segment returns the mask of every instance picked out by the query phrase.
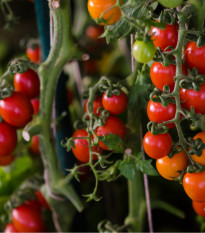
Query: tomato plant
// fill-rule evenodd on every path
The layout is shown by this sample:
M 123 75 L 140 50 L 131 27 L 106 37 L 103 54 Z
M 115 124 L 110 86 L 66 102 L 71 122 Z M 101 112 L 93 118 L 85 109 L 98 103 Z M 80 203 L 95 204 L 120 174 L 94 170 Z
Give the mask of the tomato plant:
M 93 112 L 96 116 L 100 116 L 101 113 L 100 109 L 103 109 L 102 98 L 102 96 L 99 96 L 94 100 L 93 105 Z M 85 100 L 84 105 L 84 111 L 86 114 L 88 107 L 87 105 L 88 101 L 89 100 Z
M 173 1 L 165 0 L 159 0 L 157 1 L 165 7 L 170 8 L 174 8 L 180 5 L 181 3 L 182 5 L 183 0 L 171 0 Z

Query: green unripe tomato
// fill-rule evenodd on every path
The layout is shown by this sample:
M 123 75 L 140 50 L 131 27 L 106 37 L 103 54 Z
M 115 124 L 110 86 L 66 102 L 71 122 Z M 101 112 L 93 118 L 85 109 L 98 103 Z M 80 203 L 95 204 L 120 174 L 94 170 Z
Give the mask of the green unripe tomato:
M 163 6 L 169 8 L 174 8 L 182 4 L 183 0 L 158 0 L 159 3 Z
M 134 44 L 133 43 L 132 53 L 136 61 L 142 63 L 146 63 L 152 60 L 155 54 L 156 50 L 156 49 L 153 42 L 151 40 L 147 42 L 136 40 Z

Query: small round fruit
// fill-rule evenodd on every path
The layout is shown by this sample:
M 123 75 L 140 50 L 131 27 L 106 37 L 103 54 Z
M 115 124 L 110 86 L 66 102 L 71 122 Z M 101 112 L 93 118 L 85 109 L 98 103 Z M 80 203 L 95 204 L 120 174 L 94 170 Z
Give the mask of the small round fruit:
M 15 227 L 13 223 L 8 223 L 5 228 L 4 231 L 4 233 L 12 233 L 19 232 Z
M 201 156 L 198 156 L 195 154 L 190 157 L 197 163 L 202 164 L 200 165 L 205 166 L 205 149 L 203 149 Z M 200 138 L 204 144 L 205 142 L 205 132 L 201 132 L 197 134 L 196 134 L 193 139 L 196 140 L 198 138 Z
M 200 202 L 192 201 L 192 205 L 195 212 L 199 215 L 203 217 L 205 217 L 205 202 Z
M 26 50 L 26 54 L 30 61 L 34 62 L 35 63 L 40 63 L 41 61 L 41 50 L 39 46 L 37 45 L 33 47 L 28 47 Z
M 49 210 L 50 210 L 50 208 L 48 204 L 41 191 L 39 190 L 35 192 L 35 194 L 39 203 L 41 204 L 41 206 Z
M 102 97 L 103 96 L 99 96 L 94 100 L 93 105 L 93 112 L 96 116 L 100 116 L 101 113 L 100 108 L 102 108 L 103 110 Z M 88 108 L 87 103 L 88 103 L 88 99 L 86 99 L 84 103 L 84 112 L 86 113 Z
M 38 135 L 34 135 L 31 139 L 31 144 L 29 149 L 32 154 L 36 155 L 40 155 L 39 143 L 39 139 Z
M 122 113 L 126 110 L 128 101 L 127 99 L 127 95 L 121 90 L 121 94 L 119 95 L 114 95 L 110 97 L 107 96 L 106 91 L 103 95 L 102 100 L 103 107 L 107 110 L 112 114 L 114 115 L 118 115 Z
M 180 5 L 182 4 L 183 0 L 158 0 L 159 3 L 163 6 L 169 8 L 175 8 Z
M 154 159 L 158 159 L 163 157 L 167 155 L 170 151 L 172 146 L 172 139 L 169 133 L 161 134 L 157 135 L 153 135 L 149 130 L 145 135 L 143 141 L 143 146 L 145 151 L 148 156 Z
M 33 107 L 33 115 L 37 115 L 38 113 L 40 104 L 39 99 L 31 99 L 31 103 Z
M 136 61 L 142 63 L 146 63 L 152 60 L 154 57 L 156 50 L 155 46 L 154 45 L 153 41 L 151 41 L 151 40 L 147 42 L 136 40 L 134 44 L 133 43 L 132 53 Z
M 173 180 L 181 175 L 180 171 L 182 171 L 188 167 L 189 161 L 187 156 L 185 152 L 183 151 L 180 152 L 175 154 L 174 155 L 171 159 L 167 155 L 162 158 L 156 160 L 156 166 L 158 171 L 161 176 L 168 180 Z

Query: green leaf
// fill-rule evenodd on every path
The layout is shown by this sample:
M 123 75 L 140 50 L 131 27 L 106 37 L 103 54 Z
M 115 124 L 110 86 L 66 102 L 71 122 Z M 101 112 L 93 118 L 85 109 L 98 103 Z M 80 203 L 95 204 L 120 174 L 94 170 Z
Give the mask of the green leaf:
M 113 134 L 109 133 L 108 135 L 102 137 L 102 140 L 105 145 L 111 150 L 112 150 L 116 153 L 123 153 L 124 151 L 124 144 L 122 138 L 117 134 Z
M 125 160 L 120 162 L 119 165 L 119 169 L 121 174 L 126 178 L 132 180 L 134 180 L 135 172 L 135 168 L 133 162 L 128 158 Z
M 155 176 L 159 175 L 158 174 L 157 172 L 151 163 L 153 161 L 151 160 L 146 160 L 142 159 L 135 162 L 137 163 L 135 165 L 137 170 L 139 170 L 144 173 L 148 175 Z

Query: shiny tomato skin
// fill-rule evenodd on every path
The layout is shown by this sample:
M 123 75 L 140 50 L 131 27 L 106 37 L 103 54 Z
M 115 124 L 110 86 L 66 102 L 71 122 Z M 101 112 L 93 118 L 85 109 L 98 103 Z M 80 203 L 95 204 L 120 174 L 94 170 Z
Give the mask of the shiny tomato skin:
M 103 107 L 107 110 L 113 115 L 118 115 L 122 113 L 126 110 L 128 101 L 127 96 L 124 92 L 124 91 L 121 90 L 121 94 L 119 95 L 114 95 L 110 97 L 107 96 L 106 91 L 103 95 L 102 100 Z
M 203 217 L 205 217 L 205 202 L 200 202 L 192 201 L 192 205 L 195 212 L 199 215 Z
M 34 48 L 30 47 L 29 46 L 26 50 L 26 54 L 30 61 L 32 61 L 34 63 L 40 63 L 41 61 L 41 50 L 39 46 L 35 46 Z
M 187 168 L 187 167 L 189 163 L 188 157 L 184 151 L 181 151 L 181 152 L 174 154 L 175 155 L 171 158 L 170 159 L 167 155 L 162 158 L 156 160 L 156 166 L 158 171 L 161 176 L 168 180 L 173 180 L 181 175 L 182 174 L 178 171 L 182 171 Z
M 197 202 L 205 202 L 205 170 L 201 171 L 203 172 L 197 173 L 187 173 L 184 175 L 183 182 L 183 186 L 186 193 L 191 199 Z
M 153 135 L 149 130 L 145 135 L 143 141 L 143 146 L 145 151 L 148 156 L 154 159 L 159 159 L 165 156 L 170 152 L 172 145 L 172 139 L 169 133 L 161 134 L 157 135 Z
M 31 103 L 33 108 L 33 115 L 37 115 L 38 113 L 40 104 L 39 99 L 38 99 L 34 98 L 36 99 L 31 99 Z
M 205 149 L 203 149 L 201 156 L 198 156 L 195 154 L 190 157 L 197 163 L 201 164 L 201 165 L 205 166 Z M 200 138 L 204 144 L 205 142 L 205 132 L 201 132 L 197 134 L 196 134 L 193 139 L 196 140 L 198 138 Z
M 196 42 L 193 42 L 189 41 L 185 49 L 185 59 L 186 63 L 188 66 L 188 68 L 192 70 L 195 66 L 198 70 L 198 73 L 201 74 L 205 75 L 205 65 L 204 67 L 205 59 L 205 46 L 197 47 L 197 46 Z
M 99 117 L 101 113 L 100 108 L 102 108 L 103 110 L 102 97 L 103 96 L 99 96 L 94 100 L 93 105 L 93 113 L 97 116 Z M 84 105 L 84 111 L 86 114 L 87 110 L 87 106 L 88 100 L 89 99 L 85 100 Z
M 30 101 L 26 96 L 21 93 L 15 92 L 13 92 L 11 96 L 6 98 L 2 100 L 0 100 L 0 113 L 3 119 L 9 124 L 13 126 L 21 128 L 23 127 L 32 119 L 33 109 L 32 105 Z
M 15 155 L 9 154 L 8 155 L 2 156 L 0 156 L 0 166 L 7 166 L 11 164 L 14 160 L 15 159 Z
M 12 233 L 19 232 L 15 227 L 13 223 L 8 223 L 5 228 L 4 231 L 4 233 Z
M 76 158 L 80 161 L 84 163 L 90 162 L 89 161 L 90 156 L 89 152 L 88 141 L 86 139 L 82 139 L 78 138 L 80 139 L 74 139 L 75 148 L 73 147 L 72 146 L 72 151 Z M 73 138 L 78 137 L 87 137 L 88 135 L 87 131 L 84 129 L 77 129 L 72 136 Z M 101 153 L 103 151 L 97 146 L 93 146 L 92 149 L 93 152 Z M 93 161 L 97 160 L 98 157 L 97 156 L 93 154 Z
M 17 133 L 15 128 L 5 122 L 1 122 L 0 125 L 0 156 L 5 156 L 13 152 L 17 144 Z
M 126 128 L 123 122 L 118 118 L 114 116 L 110 116 L 110 117 L 106 119 L 105 124 L 106 125 L 97 127 L 96 131 L 95 132 L 97 136 L 105 136 L 109 134 L 109 133 L 113 134 L 117 134 L 123 139 L 126 133 Z M 99 141 L 99 145 L 101 149 L 108 150 L 109 152 L 109 148 L 101 141 Z
M 162 91 L 163 91 L 163 89 L 164 85 L 168 85 L 170 87 L 170 91 L 172 92 L 174 88 L 175 83 L 174 81 L 174 77 L 176 73 L 176 65 L 170 64 L 169 66 L 165 67 L 160 63 L 158 62 L 153 62 L 153 63 L 150 70 L 150 75 L 152 82 L 156 87 Z M 185 75 L 187 75 L 187 69 L 185 65 L 183 63 L 182 68 L 182 73 Z
M 24 204 L 12 210 L 12 217 L 13 223 L 16 229 L 21 232 L 45 232 L 45 228 L 42 216 L 40 211 L 38 208 L 34 208 L 32 205 L 28 204 Z
M 35 194 L 39 203 L 41 204 L 41 206 L 49 210 L 50 210 L 50 208 L 48 204 L 41 191 L 39 190 L 35 192 Z
M 155 34 L 150 38 L 152 39 L 154 44 L 156 48 L 159 47 L 160 47 L 163 52 L 168 46 L 171 46 L 175 48 L 177 44 L 178 38 L 178 24 L 175 24 L 171 25 L 167 24 L 165 29 L 161 29 L 157 27 L 152 27 L 151 30 L 151 34 Z
M 40 155 L 39 143 L 39 139 L 38 135 L 34 135 L 31 139 L 30 149 L 29 147 L 29 149 L 32 154 L 36 155 Z
M 102 17 L 104 17 L 102 18 L 108 21 L 105 23 L 101 23 L 101 25 L 110 25 L 115 23 L 120 20 L 121 16 L 121 12 L 120 8 L 116 6 L 117 7 L 111 8 L 111 7 L 115 5 L 118 2 L 115 0 L 88 0 L 87 7 L 88 5 L 88 11 L 91 16 L 94 20 L 96 20 L 100 18 L 103 12 L 105 12 Z M 109 10 L 107 9 L 112 8 Z
M 29 68 L 26 72 L 22 73 L 16 73 L 14 76 L 14 87 L 16 91 L 22 93 L 26 96 L 31 99 L 36 97 L 39 95 L 40 91 L 40 81 L 38 75 L 34 70 L 30 69 Z
M 193 89 L 185 89 L 181 88 L 180 91 L 180 98 L 182 102 L 182 106 L 187 109 L 190 110 L 191 106 L 193 106 L 195 110 L 196 113 L 205 114 L 205 81 L 201 86 L 199 91 L 198 92 Z
M 171 120 L 175 117 L 176 109 L 176 105 L 171 103 L 169 103 L 167 107 L 162 106 L 161 103 L 157 103 L 150 100 L 148 103 L 147 110 L 147 114 L 150 121 L 154 121 L 158 123 L 161 123 L 165 121 Z M 174 123 L 169 123 L 167 124 L 168 128 L 172 128 L 176 126 L 175 125 Z

